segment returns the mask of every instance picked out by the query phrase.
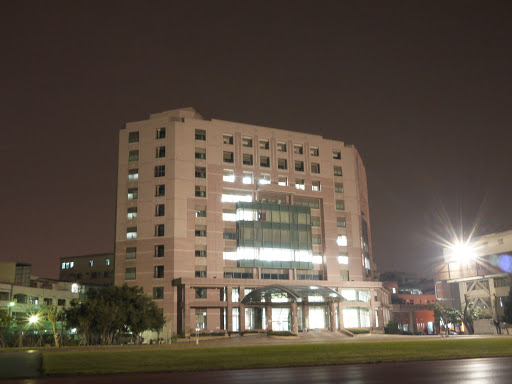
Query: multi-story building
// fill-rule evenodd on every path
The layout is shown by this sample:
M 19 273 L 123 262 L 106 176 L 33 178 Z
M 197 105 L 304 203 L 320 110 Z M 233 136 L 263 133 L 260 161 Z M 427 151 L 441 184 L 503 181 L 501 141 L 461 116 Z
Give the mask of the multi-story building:
M 389 295 L 379 282 L 373 281 L 371 235 L 365 167 L 354 146 L 315 135 L 218 120 L 207 120 L 191 108 L 152 114 L 148 120 L 129 123 L 120 131 L 118 177 L 115 284 L 141 285 L 160 305 L 173 332 L 188 333 L 191 329 L 235 331 L 249 329 L 286 329 L 299 332 L 308 329 L 371 328 L 380 330 L 389 319 Z
M 61 257 L 60 261 L 59 280 L 64 281 L 76 282 L 102 286 L 113 285 L 114 281 L 114 253 L 103 253 L 101 254 L 96 254 L 65 257 Z
M 498 321 L 504 314 L 504 302 L 510 290 L 512 271 L 512 230 L 504 232 L 496 233 L 473 238 L 468 244 L 461 244 L 443 249 L 444 262 L 434 267 L 435 284 L 437 301 L 442 305 L 455 308 L 463 311 L 468 303 L 480 308 L 483 316 Z

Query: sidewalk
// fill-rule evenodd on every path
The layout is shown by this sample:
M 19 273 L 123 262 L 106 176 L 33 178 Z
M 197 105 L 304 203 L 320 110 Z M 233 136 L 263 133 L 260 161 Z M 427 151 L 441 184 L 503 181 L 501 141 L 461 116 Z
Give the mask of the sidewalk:
M 15 378 L 32 378 L 41 376 L 42 356 L 40 352 L 33 350 L 20 352 L 6 353 L 0 353 L 0 379 Z

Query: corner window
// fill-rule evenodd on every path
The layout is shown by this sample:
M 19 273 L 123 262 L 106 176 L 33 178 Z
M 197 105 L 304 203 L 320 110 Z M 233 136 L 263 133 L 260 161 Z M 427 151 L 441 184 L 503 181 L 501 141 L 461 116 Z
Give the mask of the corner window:
M 135 143 L 139 142 L 139 132 L 137 131 L 133 132 L 129 132 L 129 143 Z
M 195 140 L 202 141 L 206 141 L 206 130 L 196 129 L 195 132 Z
M 223 134 L 223 144 L 228 145 L 232 145 L 233 143 L 233 135 L 231 134 Z

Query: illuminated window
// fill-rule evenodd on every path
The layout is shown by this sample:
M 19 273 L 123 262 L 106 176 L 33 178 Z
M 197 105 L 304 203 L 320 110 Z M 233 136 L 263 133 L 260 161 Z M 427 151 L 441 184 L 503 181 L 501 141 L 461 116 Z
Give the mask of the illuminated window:
M 137 218 L 137 207 L 129 207 L 127 210 L 127 218 L 128 220 L 132 220 Z
M 243 179 L 242 177 L 243 184 L 253 184 L 253 174 L 250 172 L 243 172 Z
M 205 206 L 196 206 L 195 211 L 195 216 L 199 218 L 203 217 L 207 217 L 207 213 L 206 208 Z
M 305 190 L 305 184 L 304 179 L 296 179 L 295 184 L 296 189 L 303 190 Z
M 320 191 L 320 181 L 312 181 L 312 191 Z
M 233 183 L 235 180 L 235 175 L 233 170 L 224 170 L 223 173 L 223 180 L 224 182 L 228 182 Z
M 232 290 L 232 302 L 239 302 L 240 298 L 240 288 L 238 287 L 233 287 Z
M 138 169 L 130 169 L 128 172 L 128 180 L 131 181 L 137 181 L 138 179 Z
M 340 253 L 338 257 L 338 262 L 339 264 L 348 265 L 349 263 L 349 259 L 347 254 L 345 253 Z
M 281 186 L 287 186 L 288 184 L 288 177 L 284 176 L 279 176 L 278 179 L 278 185 Z
M 234 209 L 225 209 L 224 208 L 222 217 L 223 221 L 234 222 L 236 222 L 236 210 Z
M 137 188 L 128 188 L 128 200 L 137 200 L 137 199 L 139 196 L 139 189 Z
M 128 227 L 127 230 L 127 236 L 126 234 L 127 239 L 136 239 L 137 237 L 137 227 Z
M 338 235 L 337 240 L 337 245 L 340 246 L 347 246 L 348 244 L 348 239 L 346 235 Z
M 270 184 L 271 182 L 270 175 L 268 174 L 262 174 L 260 175 L 259 184 Z

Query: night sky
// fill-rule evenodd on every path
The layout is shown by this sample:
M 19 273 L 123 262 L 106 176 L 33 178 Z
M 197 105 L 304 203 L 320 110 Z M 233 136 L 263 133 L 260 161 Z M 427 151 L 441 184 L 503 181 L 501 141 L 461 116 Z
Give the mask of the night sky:
M 382 270 L 397 270 L 429 275 L 441 249 L 432 242 L 438 236 L 450 238 L 444 229 L 450 221 L 454 227 L 470 228 L 478 217 L 480 234 L 512 228 L 512 97 L 512 10 L 509 2 L 351 1 L 202 1 L 129 1 L 1 1 L 0 8 L 0 157 L 2 168 L 0 195 L 0 261 L 21 261 L 33 263 L 33 274 L 44 277 L 58 277 L 58 257 L 114 251 L 114 238 L 118 132 L 126 122 L 147 119 L 150 113 L 191 106 L 207 117 L 311 133 L 355 145 L 364 160 L 368 176 L 374 259 Z

